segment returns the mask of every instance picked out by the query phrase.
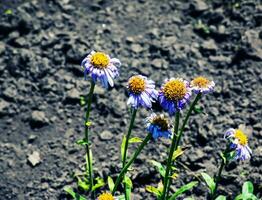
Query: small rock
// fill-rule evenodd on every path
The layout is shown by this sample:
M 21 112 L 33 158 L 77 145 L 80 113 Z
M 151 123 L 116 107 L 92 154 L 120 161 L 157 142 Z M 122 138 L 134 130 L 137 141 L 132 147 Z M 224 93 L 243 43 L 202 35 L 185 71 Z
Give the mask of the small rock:
M 24 37 L 20 37 L 16 39 L 15 40 L 15 45 L 17 45 L 19 47 L 26 47 L 27 46 L 27 42 Z
M 31 154 L 29 155 L 28 156 L 28 160 L 30 164 L 34 167 L 35 166 L 41 162 L 41 160 L 39 152 L 35 151 Z
M 4 43 L 2 42 L 0 42 L 0 55 L 4 53 L 6 48 Z
M 7 102 L 3 100 L 0 100 L 0 115 L 4 115 L 7 114 L 7 110 L 10 104 L 10 103 Z
M 136 53 L 139 53 L 143 51 L 143 49 L 141 45 L 139 44 L 131 44 L 131 50 Z
M 113 138 L 113 134 L 109 131 L 106 130 L 104 131 L 100 134 L 100 139 L 104 141 L 111 140 Z
M 33 111 L 31 115 L 31 119 L 30 122 L 31 126 L 36 127 L 41 127 L 49 123 L 49 121 L 46 117 L 44 112 L 42 111 Z
M 216 51 L 218 48 L 214 41 L 215 40 L 209 39 L 211 40 L 206 41 L 205 40 L 201 46 L 203 50 L 214 51 Z
M 192 4 L 190 5 L 192 6 L 194 11 L 201 12 L 202 12 L 208 9 L 208 5 L 204 2 L 206 1 L 200 0 L 194 0 Z
M 66 101 L 68 103 L 75 103 L 79 102 L 80 98 L 80 92 L 75 88 L 71 89 L 71 90 L 67 92 Z
M 251 49 L 251 51 L 247 51 L 246 53 L 251 56 L 253 56 L 260 60 L 262 60 L 262 42 L 260 38 L 259 37 L 259 31 L 253 30 L 249 30 L 245 32 L 245 39 L 246 39 L 248 44 L 250 45 Z
M 10 100 L 14 100 L 16 98 L 17 94 L 17 90 L 13 87 L 10 87 L 6 88 L 3 92 L 4 97 L 6 97 L 6 99 Z
M 222 55 L 218 56 L 209 56 L 210 61 L 217 63 L 223 63 L 230 64 L 232 62 L 232 58 L 228 56 L 227 57 Z
M 30 135 L 28 139 L 28 142 L 31 143 L 38 137 L 35 135 Z
M 156 68 L 161 68 L 162 66 L 162 60 L 160 59 L 154 59 L 152 62 L 152 66 Z

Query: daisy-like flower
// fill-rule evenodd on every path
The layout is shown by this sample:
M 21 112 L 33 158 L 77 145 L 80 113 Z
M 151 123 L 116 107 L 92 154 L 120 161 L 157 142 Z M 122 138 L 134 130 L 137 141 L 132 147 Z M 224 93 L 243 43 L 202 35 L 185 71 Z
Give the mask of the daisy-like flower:
M 245 160 L 249 159 L 251 157 L 252 151 L 249 147 L 248 144 L 248 138 L 245 134 L 244 132 L 239 129 L 235 129 L 231 128 L 225 132 L 224 138 L 229 139 L 230 141 L 230 148 L 233 150 L 235 150 L 235 154 L 234 159 Z
M 139 107 L 151 108 L 152 106 L 152 102 L 154 102 L 156 98 L 157 100 L 158 93 L 156 89 L 155 91 L 155 86 L 154 81 L 150 80 L 148 80 L 145 76 L 139 75 L 134 75 L 136 76 L 132 76 L 128 81 L 128 85 L 127 86 L 129 93 L 129 97 L 127 103 L 129 105 L 136 109 Z
M 99 195 L 98 200 L 115 200 L 113 196 L 111 195 L 113 194 L 107 193 L 101 193 L 103 194 Z
M 163 114 L 159 115 L 153 113 L 146 119 L 147 123 L 147 129 L 152 135 L 154 139 L 158 139 L 159 137 L 170 138 L 172 134 L 170 129 L 171 127 L 168 121 L 168 120 Z
M 167 111 L 172 117 L 176 111 L 176 109 L 182 110 L 184 108 L 185 104 L 189 102 L 189 99 L 191 95 L 191 91 L 189 87 L 189 83 L 181 78 L 171 78 L 166 80 L 164 84 L 163 84 L 159 93 L 159 100 L 160 104 L 166 112 Z
M 206 94 L 214 91 L 215 83 L 202 76 L 199 76 L 195 78 L 190 82 L 190 86 L 193 92 L 194 91 L 196 94 L 201 93 Z
M 114 85 L 114 79 L 119 76 L 118 69 L 121 65 L 121 63 L 118 59 L 114 58 L 110 58 L 109 55 L 106 54 L 102 52 L 97 52 L 93 51 L 82 61 L 81 65 L 84 69 L 85 80 L 89 74 L 95 83 L 98 79 L 100 81 L 103 86 L 103 87 L 108 88 L 108 83 L 112 88 Z

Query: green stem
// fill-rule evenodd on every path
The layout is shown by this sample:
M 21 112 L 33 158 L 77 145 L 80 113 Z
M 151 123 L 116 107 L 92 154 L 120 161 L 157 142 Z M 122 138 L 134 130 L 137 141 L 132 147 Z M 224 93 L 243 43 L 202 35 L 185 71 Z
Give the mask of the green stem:
M 150 133 L 149 133 L 140 145 L 136 151 L 128 162 L 121 171 L 116 180 L 112 193 L 112 195 L 114 195 L 118 187 L 118 186 L 122 180 L 125 174 L 130 166 L 134 161 L 140 153 L 149 140 L 152 138 L 152 134 Z
M 202 93 L 198 93 L 194 100 L 191 104 L 189 109 L 183 122 L 180 130 L 179 131 L 179 135 L 178 133 L 175 146 L 175 150 L 173 151 L 176 151 L 179 145 L 181 138 L 183 134 L 183 132 L 188 121 L 190 116 L 191 116 L 193 110 L 195 106 L 200 99 L 202 95 Z M 168 181 L 167 192 L 167 196 L 168 196 L 170 188 L 171 181 Z
M 179 145 L 179 143 L 183 134 L 183 132 L 188 121 L 190 116 L 191 115 L 194 108 L 197 103 L 200 99 L 202 95 L 202 93 L 198 93 L 194 100 L 190 106 L 190 107 L 183 122 L 176 141 L 176 145 L 175 148 L 176 146 L 176 150 Z
M 132 114 L 130 123 L 127 135 L 126 136 L 125 144 L 123 145 L 125 145 L 124 148 L 123 158 L 122 163 L 124 169 L 125 163 L 126 165 L 127 153 L 129 141 L 129 137 L 130 139 L 131 134 L 134 124 L 136 116 L 137 111 L 138 110 L 133 108 L 132 110 Z M 127 197 L 126 184 L 124 183 L 125 199 L 127 199 Z
M 132 109 L 132 114 L 130 123 L 127 135 L 126 136 L 125 146 L 123 156 L 123 167 L 125 166 L 126 162 L 127 154 L 128 144 L 129 144 L 128 142 L 131 135 L 132 130 L 134 125 L 134 122 L 136 117 L 137 109 Z
M 163 189 L 162 198 L 160 198 L 164 200 L 166 198 L 166 194 L 168 197 L 167 190 L 167 186 L 169 185 L 170 177 L 170 172 L 172 163 L 172 159 L 175 148 L 176 141 L 176 137 L 175 137 L 178 132 L 179 122 L 179 117 L 180 113 L 178 108 L 175 115 L 175 120 L 174 135 L 172 139 L 172 141 L 169 153 L 167 164 L 166 171 L 164 179 L 164 185 Z
M 224 168 L 226 163 L 225 163 L 223 159 L 222 160 L 219 170 L 218 174 L 215 179 L 215 186 L 214 190 L 212 194 L 212 198 L 210 199 L 214 200 L 216 197 L 217 190 L 219 181 L 220 181 L 222 172 Z
M 92 192 L 93 182 L 93 172 L 91 156 L 91 147 L 89 141 L 89 125 L 86 124 L 89 122 L 89 118 L 91 109 L 92 96 L 93 96 L 95 85 L 95 81 L 94 83 L 92 80 L 91 85 L 88 98 L 87 108 L 85 122 L 85 139 L 87 143 L 85 146 L 86 150 L 87 159 L 86 164 L 86 172 L 88 177 L 89 177 L 90 189 Z

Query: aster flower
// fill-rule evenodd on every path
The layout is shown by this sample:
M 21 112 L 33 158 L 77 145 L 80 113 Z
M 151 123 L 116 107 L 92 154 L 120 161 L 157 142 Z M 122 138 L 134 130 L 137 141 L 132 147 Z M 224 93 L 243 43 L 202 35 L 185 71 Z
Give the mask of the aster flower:
M 155 86 L 154 81 L 150 80 L 148 80 L 145 76 L 139 75 L 134 75 L 136 76 L 132 76 L 128 81 L 128 85 L 127 86 L 129 93 L 129 97 L 127 103 L 129 105 L 136 109 L 139 107 L 151 108 L 152 106 L 152 102 L 154 102 L 156 98 L 157 100 L 158 93 L 155 89 Z
M 211 81 L 204 77 L 200 76 L 195 78 L 190 82 L 190 86 L 193 92 L 194 91 L 196 94 L 201 93 L 206 94 L 214 91 L 215 83 L 212 81 Z
M 88 73 L 92 78 L 95 83 L 98 79 L 99 80 L 103 86 L 103 87 L 108 88 L 108 83 L 112 88 L 114 84 L 113 80 L 117 77 L 119 76 L 118 70 L 117 68 L 121 66 L 121 62 L 117 59 L 115 58 L 111 58 L 106 54 L 102 52 L 97 52 L 93 51 L 82 61 L 81 65 L 84 69 L 84 75 L 86 80 Z
M 168 124 L 168 120 L 162 113 L 161 115 L 157 115 L 154 113 L 153 113 L 146 119 L 147 123 L 147 131 L 151 133 L 154 139 L 158 139 L 159 137 L 170 138 L 172 134 L 170 128 L 171 128 L 169 122 Z
M 176 109 L 182 110 L 184 108 L 185 104 L 189 102 L 189 99 L 191 95 L 191 90 L 190 90 L 188 81 L 184 80 L 181 78 L 172 78 L 165 80 L 165 83 L 163 84 L 159 93 L 159 100 L 160 104 L 164 110 L 168 112 L 172 117 L 176 111 Z
M 103 193 L 100 195 L 99 196 L 97 200 L 115 200 L 112 194 L 108 193 Z
M 244 132 L 239 129 L 235 129 L 231 128 L 225 132 L 224 137 L 225 138 L 230 140 L 230 149 L 235 150 L 234 160 L 246 160 L 250 158 L 252 153 L 252 150 L 249 148 L 248 143 L 248 139 Z

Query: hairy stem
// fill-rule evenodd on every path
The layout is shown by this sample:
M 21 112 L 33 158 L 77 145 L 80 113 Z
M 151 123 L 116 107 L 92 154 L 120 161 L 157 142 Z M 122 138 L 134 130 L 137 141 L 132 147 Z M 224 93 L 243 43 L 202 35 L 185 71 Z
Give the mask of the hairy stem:
M 85 139 L 87 143 L 85 146 L 86 150 L 86 159 L 87 157 L 86 166 L 86 172 L 88 177 L 89 177 L 90 189 L 92 192 L 93 182 L 93 172 L 91 156 L 91 148 L 89 140 L 89 125 L 86 124 L 89 122 L 89 118 L 91 109 L 92 96 L 93 96 L 95 86 L 95 82 L 92 81 L 89 93 L 87 105 L 87 109 L 85 119 Z
M 169 185 L 170 177 L 170 172 L 172 164 L 172 160 L 173 154 L 175 149 L 176 139 L 175 135 L 178 133 L 179 121 L 179 117 L 180 113 L 178 108 L 175 115 L 175 120 L 174 135 L 172 139 L 172 141 L 169 153 L 166 169 L 166 172 L 164 178 L 164 186 L 162 195 L 161 199 L 163 200 L 168 196 L 167 193 L 167 186 Z
M 130 139 L 131 134 L 134 124 L 136 116 L 137 110 L 138 109 L 133 108 L 132 111 L 131 119 L 128 131 L 127 133 L 124 148 L 125 146 L 124 150 L 122 164 L 124 169 L 125 163 L 126 165 L 127 153 L 129 141 L 129 137 Z M 125 199 L 127 199 L 126 183 L 125 185 L 124 183 Z

